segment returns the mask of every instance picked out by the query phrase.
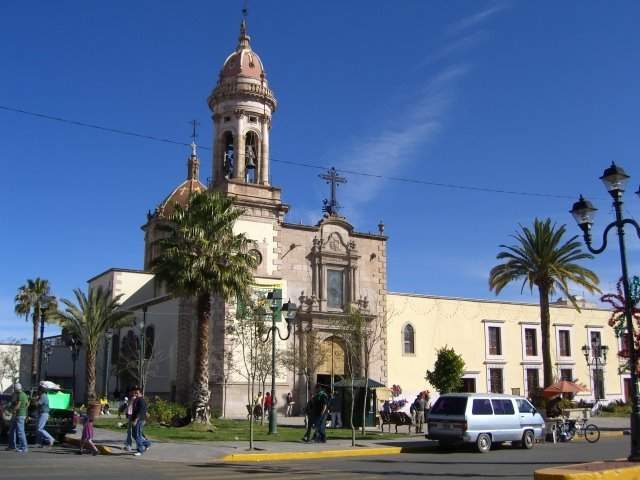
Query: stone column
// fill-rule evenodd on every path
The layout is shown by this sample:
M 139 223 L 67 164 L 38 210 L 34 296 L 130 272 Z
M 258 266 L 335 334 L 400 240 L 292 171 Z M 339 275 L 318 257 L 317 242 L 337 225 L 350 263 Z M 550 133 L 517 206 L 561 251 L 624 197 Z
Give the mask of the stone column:
M 261 166 L 259 183 L 263 185 L 269 185 L 269 118 L 263 118 L 262 125 L 262 154 L 260 158 L 260 164 Z

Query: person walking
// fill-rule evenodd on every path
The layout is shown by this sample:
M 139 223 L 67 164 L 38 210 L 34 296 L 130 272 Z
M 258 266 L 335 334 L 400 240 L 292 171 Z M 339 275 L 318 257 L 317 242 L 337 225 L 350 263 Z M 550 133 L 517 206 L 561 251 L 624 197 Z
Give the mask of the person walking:
M 136 456 L 140 456 L 150 448 L 151 443 L 144 435 L 144 426 L 147 414 L 147 404 L 144 398 L 142 390 L 138 388 L 136 391 L 136 400 L 133 407 L 132 416 L 134 436 L 136 441 L 137 451 L 133 454 Z
M 331 423 L 331 428 L 342 428 L 342 400 L 341 395 L 338 391 L 334 391 L 329 400 L 328 408 L 330 413 Z
M 314 439 L 317 442 L 322 443 L 326 443 L 326 423 L 328 412 L 328 396 L 320 384 L 318 384 L 316 388 L 316 394 L 314 397 L 314 416 L 316 420 Z
M 88 445 L 91 450 L 92 455 L 96 456 L 99 452 L 96 446 L 93 441 L 94 437 L 94 433 L 93 424 L 94 418 L 92 413 L 88 412 L 86 413 L 88 414 L 82 417 L 83 422 L 83 426 L 81 438 L 80 448 L 78 454 L 82 455 L 84 452 L 85 445 Z
M 25 431 L 25 423 L 29 402 L 29 398 L 24 392 L 20 383 L 16 383 L 14 386 L 14 398 L 11 405 L 11 410 L 13 414 L 9 435 L 9 444 L 7 450 L 15 450 L 19 453 L 27 453 L 28 447 Z
M 286 405 L 285 416 L 287 417 L 291 417 L 293 412 L 293 407 L 294 403 L 293 396 L 291 392 L 288 392 L 286 398 Z
M 271 413 L 271 409 L 273 408 L 273 400 L 272 396 L 270 392 L 266 392 L 264 399 L 264 414 L 270 417 Z
M 311 439 L 311 432 L 315 425 L 315 418 L 313 417 L 314 407 L 314 396 L 308 400 L 304 410 L 305 418 L 306 429 L 302 439 L 303 442 L 309 442 Z
M 36 443 L 42 447 L 47 446 L 51 447 L 54 443 L 54 438 L 46 431 L 45 427 L 49 418 L 49 399 L 47 390 L 41 385 L 39 388 L 39 396 L 37 405 L 38 407 L 38 419 L 36 435 Z
M 127 421 L 127 433 L 124 448 L 125 451 L 132 451 L 133 433 L 133 422 L 132 417 L 133 413 L 133 409 L 136 398 L 136 388 L 132 388 L 129 392 L 129 396 L 125 410 L 125 414 Z

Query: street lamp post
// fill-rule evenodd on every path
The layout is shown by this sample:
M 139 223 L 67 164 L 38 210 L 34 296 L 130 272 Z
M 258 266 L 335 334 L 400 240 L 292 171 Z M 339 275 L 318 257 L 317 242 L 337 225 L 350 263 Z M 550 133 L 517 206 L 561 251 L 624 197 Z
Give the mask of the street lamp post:
M 138 325 L 140 332 L 140 345 L 139 366 L 138 364 L 139 372 L 139 387 L 144 394 L 144 369 L 145 347 L 146 337 L 145 339 L 146 321 L 147 309 L 146 305 L 143 309 L 143 316 L 141 321 Z
M 105 333 L 105 355 L 104 378 L 104 386 L 103 391 L 105 398 L 108 398 L 109 388 L 110 366 L 111 360 L 112 340 L 113 336 L 113 332 L 110 330 Z
M 593 375 L 593 386 L 594 396 L 596 403 L 605 398 L 601 394 L 602 392 L 599 385 L 595 382 L 600 380 L 600 375 L 601 369 L 606 363 L 608 350 L 608 346 L 592 343 L 592 350 L 587 344 L 583 345 L 581 349 L 585 358 L 588 368 L 594 365 L 596 374 Z M 596 375 L 599 377 L 596 380 Z
M 276 390 L 276 332 L 281 341 L 286 341 L 290 336 L 297 309 L 296 305 L 289 300 L 287 303 L 282 306 L 281 311 L 286 312 L 287 334 L 283 337 L 280 332 L 280 330 L 276 325 L 276 313 L 282 298 L 276 296 L 275 291 L 270 291 L 267 297 L 270 301 L 270 305 L 272 312 L 272 324 L 268 331 L 266 337 L 262 340 L 267 343 L 271 336 L 272 347 L 271 370 L 271 391 L 272 405 L 270 410 L 268 434 L 277 434 Z
M 76 399 L 76 365 L 78 358 L 81 345 L 80 341 L 76 337 L 72 335 L 69 339 L 67 345 L 71 352 L 72 364 L 72 386 L 73 402 L 75 405 Z
M 596 208 L 582 196 L 573 206 L 571 212 L 582 231 L 587 248 L 594 254 L 600 254 L 606 249 L 608 232 L 615 227 L 618 235 L 624 299 L 625 303 L 624 307 L 626 320 L 626 327 L 631 339 L 629 343 L 629 362 L 631 382 L 631 396 L 632 410 L 630 416 L 631 438 L 631 451 L 628 459 L 635 462 L 640 461 L 640 398 L 638 388 L 637 352 L 636 348 L 632 313 L 633 307 L 630 291 L 624 235 L 624 229 L 625 225 L 633 226 L 639 239 L 640 237 L 640 226 L 632 219 L 622 217 L 622 196 L 629 177 L 623 169 L 613 164 L 606 169 L 600 178 L 612 197 L 616 218 L 603 231 L 603 245 L 599 248 L 592 247 L 591 229 Z M 640 189 L 636 193 L 640 196 Z
M 44 372 L 44 378 L 46 379 L 48 375 L 48 369 L 49 359 L 51 355 L 53 352 L 51 345 L 47 344 L 44 348 L 44 363 L 45 367 Z
M 42 379 L 42 369 L 44 349 L 44 328 L 46 320 L 46 311 L 49 306 L 49 304 L 55 301 L 55 297 L 51 296 L 47 296 L 42 299 L 41 303 L 38 308 L 40 308 L 40 334 L 38 354 L 38 367 L 36 383 L 39 384 Z

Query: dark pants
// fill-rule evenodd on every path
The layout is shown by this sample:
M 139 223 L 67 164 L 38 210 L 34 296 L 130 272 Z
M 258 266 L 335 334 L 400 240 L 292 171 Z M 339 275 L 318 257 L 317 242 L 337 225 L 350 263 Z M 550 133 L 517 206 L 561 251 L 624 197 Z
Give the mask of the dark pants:
M 303 437 L 303 440 L 308 441 L 311 439 L 311 430 L 315 427 L 316 419 L 317 418 L 310 416 L 312 415 L 307 414 L 306 419 L 306 429 L 305 433 Z
M 327 414 L 326 412 L 318 417 L 317 418 L 315 427 L 316 431 L 314 436 L 316 440 L 322 442 L 326 442 L 326 428 Z

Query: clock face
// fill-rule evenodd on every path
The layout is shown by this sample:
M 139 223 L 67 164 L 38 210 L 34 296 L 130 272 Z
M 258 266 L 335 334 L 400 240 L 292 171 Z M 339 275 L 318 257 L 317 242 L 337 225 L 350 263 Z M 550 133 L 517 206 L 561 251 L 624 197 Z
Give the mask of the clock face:
M 262 255 L 257 249 L 253 249 L 249 251 L 249 255 L 253 256 L 256 261 L 256 266 L 257 266 L 261 265 L 263 258 L 262 259 Z

